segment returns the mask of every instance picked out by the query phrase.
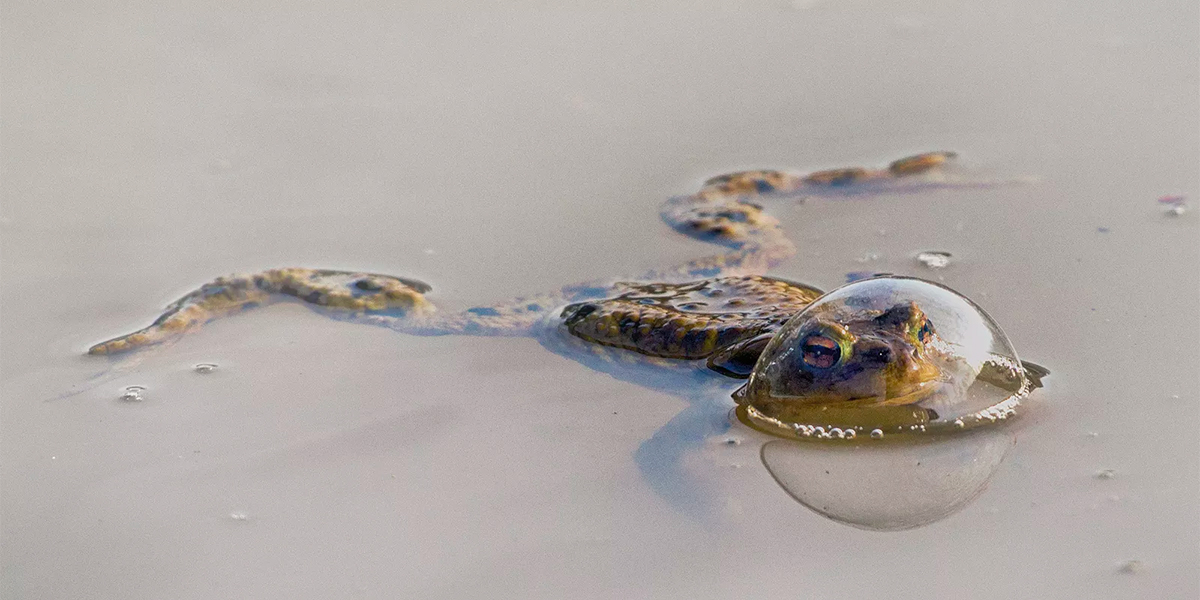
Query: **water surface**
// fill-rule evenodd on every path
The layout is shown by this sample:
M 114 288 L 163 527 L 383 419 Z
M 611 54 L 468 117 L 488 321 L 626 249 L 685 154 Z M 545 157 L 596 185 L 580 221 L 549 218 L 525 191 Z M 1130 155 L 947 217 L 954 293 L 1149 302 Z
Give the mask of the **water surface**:
M 25 598 L 423 597 L 602 598 L 945 597 L 1182 598 L 1199 596 L 1200 420 L 1197 212 L 1168 217 L 1156 198 L 1182 194 L 1200 209 L 1200 55 L 1195 2 L 1021 2 L 993 7 L 938 1 L 918 4 L 883 1 L 678 5 L 652 11 L 524 8 L 507 12 L 381 4 L 356 11 L 246 3 L 216 11 L 152 4 L 53 8 L 25 1 L 4 4 L 0 251 L 1 596 Z M 935 148 L 960 151 L 968 173 L 1040 177 L 1038 185 L 775 205 L 801 254 L 773 273 L 829 289 L 857 270 L 936 277 L 985 306 L 1022 353 L 1054 370 L 986 490 L 957 513 L 925 527 L 890 534 L 856 529 L 826 519 L 794 502 L 758 462 L 762 438 L 744 429 L 720 431 L 730 404 L 618 378 L 555 354 L 529 339 L 419 338 L 328 320 L 294 305 L 216 323 L 92 392 L 44 403 L 101 368 L 80 354 L 88 345 L 149 322 L 166 303 L 216 275 L 292 264 L 394 273 L 431 282 L 446 307 L 465 307 L 589 279 L 681 263 L 711 250 L 671 231 L 657 219 L 657 204 L 710 176 L 746 167 L 815 168 L 869 164 Z M 934 274 L 913 258 L 926 249 L 952 252 L 953 264 Z M 116 401 L 128 384 L 146 386 L 142 402 Z M 199 362 L 220 366 L 204 376 L 191 370 Z

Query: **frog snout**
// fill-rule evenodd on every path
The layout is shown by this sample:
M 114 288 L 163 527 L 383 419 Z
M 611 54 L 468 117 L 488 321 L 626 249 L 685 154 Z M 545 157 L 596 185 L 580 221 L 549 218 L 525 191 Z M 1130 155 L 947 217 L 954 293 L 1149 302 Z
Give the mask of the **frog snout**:
M 892 361 L 893 353 L 890 347 L 885 344 L 880 343 L 878 344 L 873 344 L 867 347 L 858 349 L 861 358 L 864 362 L 881 365 L 886 364 Z

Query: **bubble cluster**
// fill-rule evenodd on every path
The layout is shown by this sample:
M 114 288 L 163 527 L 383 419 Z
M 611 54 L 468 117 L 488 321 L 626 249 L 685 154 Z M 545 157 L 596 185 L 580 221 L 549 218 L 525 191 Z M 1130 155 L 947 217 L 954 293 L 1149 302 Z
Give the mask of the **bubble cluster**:
M 952 255 L 948 252 L 938 251 L 925 251 L 916 255 L 916 260 L 926 267 L 932 269 L 941 269 L 950 265 Z
M 132 385 L 125 388 L 123 392 L 118 399 L 123 402 L 140 402 L 144 400 L 143 392 L 147 391 L 145 387 L 137 385 Z

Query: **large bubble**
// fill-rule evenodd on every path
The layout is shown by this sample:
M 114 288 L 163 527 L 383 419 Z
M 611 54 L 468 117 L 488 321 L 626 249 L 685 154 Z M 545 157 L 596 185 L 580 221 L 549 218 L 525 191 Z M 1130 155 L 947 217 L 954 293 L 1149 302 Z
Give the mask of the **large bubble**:
M 968 428 L 1009 418 L 1044 373 L 1032 366 L 1029 375 L 1001 328 L 976 304 L 945 286 L 913 278 L 888 276 L 859 281 L 830 292 L 791 319 L 772 339 L 760 357 L 746 386 L 736 394 L 739 419 L 757 429 L 787 438 L 864 439 Z

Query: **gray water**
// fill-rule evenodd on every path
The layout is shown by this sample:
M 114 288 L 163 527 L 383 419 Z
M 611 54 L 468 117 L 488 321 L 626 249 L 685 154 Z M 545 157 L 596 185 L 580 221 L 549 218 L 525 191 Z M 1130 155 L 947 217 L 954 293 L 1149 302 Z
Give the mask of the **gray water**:
M 660 4 L 655 10 L 530 4 L 514 10 L 381 4 L 359 9 L 248 3 L 230 7 L 3 4 L 0 69 L 0 594 L 7 598 L 728 598 L 856 598 L 1194 598 L 1200 595 L 1200 385 L 1199 381 L 1200 9 L 1190 1 L 964 4 L 812 1 Z M 765 438 L 738 425 L 713 433 L 731 404 L 615 377 L 549 352 L 532 339 L 416 338 L 327 319 L 291 304 L 212 324 L 95 390 L 49 402 L 105 368 L 81 354 L 87 345 L 146 324 L 170 301 L 217 275 L 287 265 L 360 269 L 415 277 L 435 285 L 435 301 L 452 309 L 681 262 L 712 250 L 672 232 L 656 218 L 662 198 L 692 191 L 706 177 L 747 167 L 813 168 L 881 164 L 914 151 L 956 149 L 969 176 L 1037 178 L 1032 185 L 772 205 L 801 251 L 773 274 L 832 289 L 851 271 L 883 271 L 937 278 L 978 302 L 1002 325 L 1022 356 L 1053 369 L 986 490 L 955 514 L 916 530 L 883 533 L 849 528 L 794 503 L 758 461 Z M 933 273 L 912 258 L 922 250 L 950 251 L 953 264 Z M 1194 211 L 1170 217 L 1158 197 L 1184 195 Z M 141 403 L 116 400 L 128 384 L 147 387 Z M 206 376 L 191 371 L 197 362 L 219 365 Z

